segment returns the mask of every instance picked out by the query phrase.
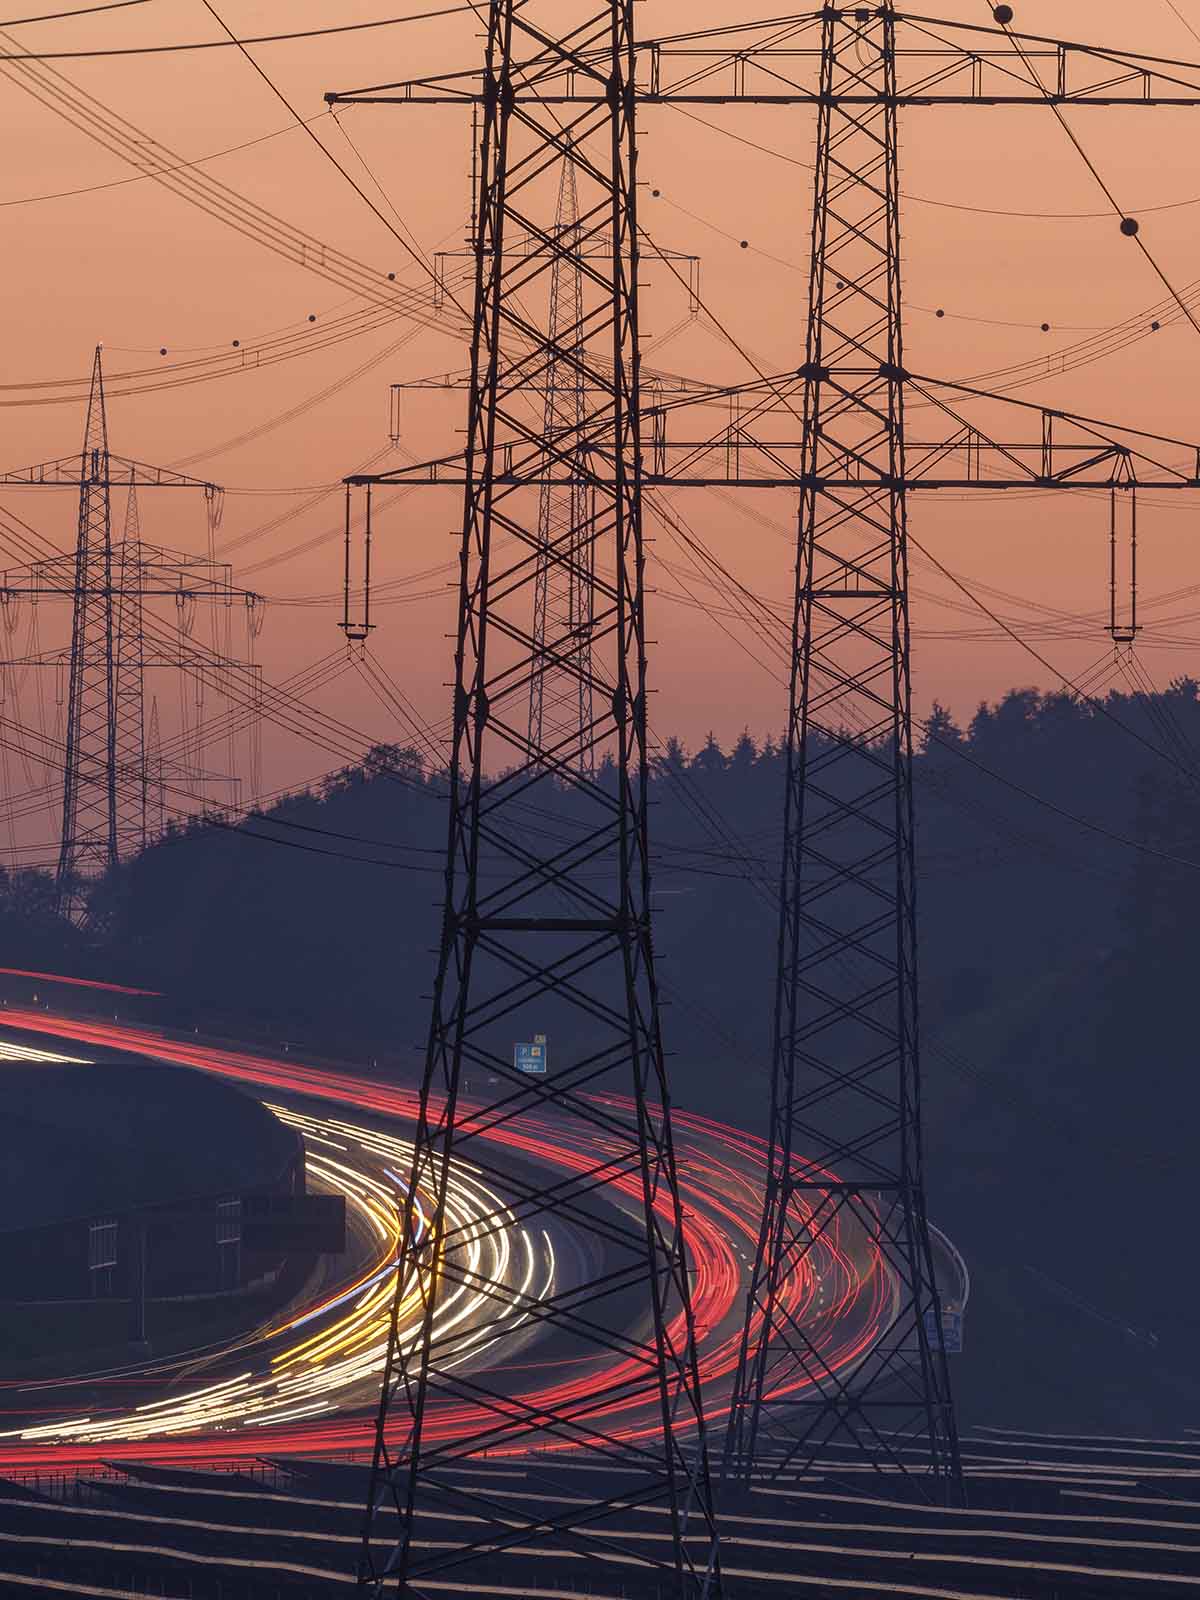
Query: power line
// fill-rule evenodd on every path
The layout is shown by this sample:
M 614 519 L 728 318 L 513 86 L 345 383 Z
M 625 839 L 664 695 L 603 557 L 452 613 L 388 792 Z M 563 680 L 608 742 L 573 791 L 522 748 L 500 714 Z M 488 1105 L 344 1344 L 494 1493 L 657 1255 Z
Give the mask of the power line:
M 935 558 L 910 533 L 909 538 L 914 547 L 1016 643 L 1031 653 L 1040 664 L 1082 701 L 1157 756 L 1194 781 L 1194 771 L 1117 718 L 1105 704 L 1061 672 L 984 603 L 960 579 Z M 1200 863 L 1174 857 L 1070 811 L 1002 775 L 957 746 L 934 735 L 928 722 L 916 717 L 914 721 L 928 737 L 1006 787 L 1072 823 L 1136 851 L 1168 860 L 1198 871 Z M 755 597 L 690 529 L 686 540 L 723 580 L 722 591 L 728 598 L 742 596 L 745 604 L 740 616 L 763 636 L 763 630 L 773 623 L 777 636 L 771 647 L 782 659 L 786 649 L 783 623 Z M 697 599 L 695 603 L 738 645 L 752 655 L 741 634 L 723 627 L 709 604 Z
M 107 3 L 85 8 L 0 21 L 0 27 L 13 27 L 33 24 L 47 21 L 86 16 L 149 3 L 149 0 L 111 0 Z
M 428 290 L 397 285 L 396 274 L 370 267 L 249 200 L 196 165 L 182 160 L 176 153 L 47 63 L 6 64 L 0 57 L 0 71 L 31 97 L 135 169 L 213 218 L 294 265 L 314 273 L 374 306 L 381 318 L 402 314 L 429 325 L 460 327 L 457 314 L 443 315 L 433 308 Z M 222 357 L 118 374 L 109 394 L 154 390 L 222 374 Z M 70 391 L 72 403 L 79 398 L 78 378 L 11 386 L 9 390 L 34 403 L 53 391 Z M 230 350 L 223 371 L 240 370 L 254 352 Z M 273 350 L 271 359 L 284 359 L 300 350 Z M 0 42 L 15 43 L 11 36 L 0 33 Z M 311 350 L 318 346 L 306 341 L 300 348 Z M 321 342 L 332 342 L 326 329 Z
M 436 275 L 419 241 L 405 222 L 377 174 L 369 163 L 340 117 L 331 109 L 333 119 L 340 132 L 399 225 L 408 236 L 425 270 L 436 280 Z
M 909 202 L 947 210 L 1012 219 L 1057 221 L 1066 220 L 1105 220 L 1111 212 L 1056 212 L 1037 210 L 1015 210 L 987 207 L 939 199 L 902 190 L 901 197 Z M 724 137 L 772 158 L 807 171 L 812 171 L 812 165 L 779 149 L 765 145 L 711 122 L 677 103 L 670 103 L 677 113 Z M 1200 204 L 1200 195 L 1183 200 L 1136 208 L 1141 215 L 1192 207 Z
M 273 140 L 296 130 L 296 124 L 291 122 L 288 126 L 206 155 L 182 162 L 175 166 L 137 174 L 126 178 L 67 190 L 0 201 L 0 208 L 35 204 L 58 199 L 77 197 L 142 182 L 152 177 L 202 166 L 207 163 Z M 315 122 L 331 114 L 327 109 L 306 120 Z M 124 3 L 145 3 L 145 0 L 124 0 Z
M 248 51 L 246 45 L 252 41 L 237 40 L 209 0 L 202 0 L 203 5 L 261 79 L 302 129 L 328 162 L 332 165 L 411 258 L 427 273 L 431 281 L 436 281 L 433 268 L 393 224 L 316 134 L 309 122 L 302 118 L 282 91 Z M 451 293 L 450 297 L 465 317 L 465 312 Z M 469 7 L 460 7 L 455 10 L 470 9 Z M 363 23 L 354 27 L 369 26 Z
M 381 28 L 469 13 L 473 10 L 472 6 L 464 4 L 421 13 L 365 22 L 238 39 L 231 34 L 225 40 L 177 42 L 165 44 L 62 51 L 18 52 L 0 54 L 0 61 L 14 62 L 144 56 L 188 52 L 303 40 Z M 123 0 L 127 4 L 139 4 L 144 0 Z M 115 6 L 100 6 L 97 10 L 115 9 Z M 0 23 L 0 26 L 15 26 L 19 23 Z M 21 19 L 27 22 L 50 19 Z M 65 16 L 87 13 L 61 13 Z
M 253 842 L 264 843 L 351 863 L 393 870 L 425 873 L 443 877 L 445 869 L 440 866 L 401 862 L 378 857 L 361 856 L 282 838 L 275 838 L 252 831 L 245 822 L 233 824 L 215 815 L 204 819 L 205 826 L 228 832 Z M 444 851 L 438 850 L 432 853 L 442 856 Z
M 1186 19 L 1173 0 L 1165 0 L 1167 7 L 1192 37 L 1200 43 L 1200 34 Z
M 1179 857 L 1117 832 L 1060 806 L 974 758 L 958 745 L 936 737 L 932 739 L 939 747 L 948 750 L 1002 785 L 1072 824 L 1141 853 L 1193 870 L 1200 871 L 1200 862 Z
M 1136 219 L 1123 209 L 1097 167 L 1088 155 L 1083 145 L 1067 121 L 1061 107 L 1042 83 L 1018 37 L 1012 33 L 1009 21 L 1001 21 L 1001 26 L 1022 61 L 1030 81 L 1044 96 L 1045 102 L 1093 178 L 1109 202 L 1114 214 L 1120 219 L 1122 234 L 1133 239 L 1152 269 L 1195 331 L 1200 335 L 1200 324 L 1141 237 Z

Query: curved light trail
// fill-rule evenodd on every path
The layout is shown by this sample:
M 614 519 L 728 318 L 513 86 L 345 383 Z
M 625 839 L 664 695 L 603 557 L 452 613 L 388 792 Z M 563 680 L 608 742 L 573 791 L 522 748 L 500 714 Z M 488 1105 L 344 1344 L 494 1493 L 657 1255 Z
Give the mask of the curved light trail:
M 0 1469 L 51 1469 L 119 1458 L 178 1463 L 252 1458 L 265 1452 L 322 1455 L 369 1450 L 394 1288 L 395 1254 L 411 1149 L 402 1136 L 417 1114 L 417 1092 L 348 1074 L 202 1044 L 164 1032 L 9 1007 L 1 1020 L 13 1029 L 186 1065 L 229 1078 L 255 1091 L 305 1137 L 308 1171 L 319 1187 L 344 1193 L 351 1213 L 373 1241 L 370 1258 L 354 1280 L 286 1320 L 210 1352 L 190 1353 L 183 1381 L 179 1356 L 138 1369 L 149 1388 L 157 1379 L 170 1393 L 138 1405 L 89 1406 L 84 1413 L 0 1432 Z M 736 1368 L 749 1263 L 756 1246 L 767 1149 L 762 1140 L 699 1115 L 674 1110 L 673 1123 L 693 1274 L 692 1297 L 706 1409 L 715 1421 L 727 1410 L 728 1382 Z M 831 1369 L 846 1371 L 861 1360 L 893 1315 L 894 1285 L 873 1245 L 851 1225 L 823 1237 L 788 1287 L 788 1304 Z M 559 1255 L 571 1248 L 570 1231 L 521 1226 L 477 1169 L 460 1162 L 453 1169 L 448 1222 L 469 1239 L 471 1271 L 515 1285 L 525 1306 L 552 1293 Z M 588 1170 L 604 1150 L 595 1133 L 548 1112 L 531 1112 L 515 1123 L 477 1125 L 478 1137 L 531 1162 L 560 1170 Z M 604 1352 L 572 1365 L 571 1375 L 541 1383 L 531 1329 L 530 1386 L 521 1398 L 542 1410 L 595 1391 L 618 1396 L 625 1365 Z M 442 1329 L 479 1326 L 462 1359 L 474 1359 L 497 1334 L 493 1311 L 468 1277 L 438 1306 Z M 607 1428 L 633 1439 L 656 1431 L 640 1400 L 610 1399 L 604 1412 Z M 448 1438 L 475 1432 L 479 1420 L 469 1407 L 444 1402 L 426 1414 L 429 1437 Z M 9 1414 L 19 1394 L 76 1388 L 80 1379 L 6 1385 Z M 611 1185 L 613 1204 L 641 1199 L 635 1174 Z M 415 1304 L 402 1295 L 401 1328 L 415 1326 Z M 364 1115 L 401 1126 L 401 1136 L 357 1120 Z M 475 1109 L 468 1101 L 461 1112 L 467 1126 Z M 127 1371 L 99 1377 L 130 1381 Z
M 369 1402 L 378 1391 L 392 1306 L 395 1258 L 400 1239 L 398 1216 L 407 1201 L 402 1172 L 411 1161 L 411 1147 L 394 1137 L 334 1118 L 317 1118 L 274 1104 L 269 1108 L 306 1137 L 306 1170 L 319 1189 L 341 1193 L 374 1242 L 368 1267 L 350 1283 L 300 1313 L 207 1354 L 224 1368 L 250 1363 L 234 1375 L 128 1409 L 117 1406 L 87 1416 L 63 1418 L 0 1432 L 0 1451 L 9 1443 L 124 1443 L 197 1432 L 266 1427 Z M 502 1200 L 461 1163 L 452 1174 L 447 1197 L 447 1226 L 461 1230 L 468 1273 L 485 1278 L 518 1281 L 523 1293 L 540 1299 L 553 1284 L 553 1254 L 512 1220 L 500 1230 L 482 1226 L 478 1219 L 505 1213 Z M 470 1322 L 481 1308 L 481 1297 L 462 1285 L 447 1291 L 438 1307 L 438 1336 Z M 147 1379 L 168 1380 L 199 1363 L 195 1352 L 138 1369 Z M 15 1389 L 27 1396 L 76 1386 L 70 1379 L 47 1384 L 30 1382 Z M 400 1327 L 411 1326 L 417 1310 L 414 1290 L 401 1298 Z M 492 1334 L 484 1328 L 477 1337 L 480 1348 Z

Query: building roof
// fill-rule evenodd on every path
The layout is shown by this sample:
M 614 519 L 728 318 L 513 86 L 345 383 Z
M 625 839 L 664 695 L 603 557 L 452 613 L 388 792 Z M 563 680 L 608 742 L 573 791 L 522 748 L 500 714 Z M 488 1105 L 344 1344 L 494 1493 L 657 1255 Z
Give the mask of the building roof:
M 70 1219 L 121 1213 L 145 1207 L 238 1193 L 274 1181 L 300 1148 L 300 1137 L 251 1096 L 209 1075 L 174 1065 L 141 1060 L 91 1064 L 0 1062 L 0 1194 L 3 1198 L 0 1231 L 20 1230 Z

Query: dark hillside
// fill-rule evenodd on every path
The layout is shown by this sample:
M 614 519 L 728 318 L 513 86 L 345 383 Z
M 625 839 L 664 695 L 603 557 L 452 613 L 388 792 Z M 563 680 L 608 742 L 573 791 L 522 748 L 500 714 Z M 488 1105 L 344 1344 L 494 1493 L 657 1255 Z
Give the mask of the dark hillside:
M 978 712 L 965 731 L 939 710 L 916 762 L 927 1143 L 931 1210 L 972 1262 L 975 1292 L 958 1382 L 968 1416 L 1053 1427 L 1175 1427 L 1200 1422 L 1200 1297 L 1189 1240 L 1200 1095 L 1197 1073 L 1195 902 L 1200 873 L 1200 705 L 1193 682 L 1153 698 L 1112 695 L 1098 707 L 1022 691 Z M 239 825 L 200 822 L 171 835 L 97 891 L 98 934 L 89 951 L 72 950 L 30 882 L 2 885 L 0 959 L 26 967 L 63 959 L 166 992 L 177 1014 L 233 1034 L 241 1026 L 350 1059 L 382 1054 L 418 1069 L 439 928 L 446 781 L 410 753 L 384 747 L 316 792 L 293 796 Z M 710 741 L 694 755 L 670 744 L 652 782 L 659 953 L 674 1092 L 680 1103 L 761 1129 L 766 1111 L 783 768 L 779 749 L 742 740 L 728 755 Z M 574 826 L 570 796 L 530 802 L 528 834 Z

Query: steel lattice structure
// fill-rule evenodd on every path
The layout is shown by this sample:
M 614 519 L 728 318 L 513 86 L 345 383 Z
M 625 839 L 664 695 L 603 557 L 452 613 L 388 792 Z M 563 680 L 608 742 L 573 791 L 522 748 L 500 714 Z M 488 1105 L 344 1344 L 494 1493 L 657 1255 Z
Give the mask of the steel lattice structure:
M 417 1297 L 417 1328 L 394 1331 L 381 1398 L 363 1576 L 417 1596 L 436 1572 L 480 1582 L 492 1551 L 536 1539 L 644 1578 L 650 1592 L 697 1596 L 715 1575 L 716 1549 L 681 1204 L 672 1140 L 650 931 L 638 315 L 633 0 L 612 0 L 565 30 L 561 6 L 542 33 L 528 4 L 491 0 L 479 132 L 476 250 L 445 914 L 410 1187 L 428 1212 L 406 1215 L 396 1305 Z M 507 1201 L 489 1226 L 563 1219 L 603 1244 L 605 1258 L 555 1282 L 540 1300 L 517 1282 L 476 1278 L 468 1239 L 446 1221 L 447 1178 L 462 1159 L 492 1178 Z M 540 1451 L 545 1478 L 562 1449 L 597 1452 L 610 1469 L 611 1499 L 602 1505 L 466 1488 L 462 1465 L 483 1452 Z M 489 1127 L 545 1105 L 587 1137 L 593 1154 L 560 1183 L 493 1167 L 485 1137 Z M 565 1386 L 557 1405 L 530 1405 L 509 1362 L 533 1325 L 578 1371 L 615 1352 L 622 1358 L 596 1385 Z M 543 489 L 556 498 L 549 539 L 566 584 L 588 593 L 588 650 L 579 649 L 576 618 L 548 618 L 541 638 L 531 624 L 533 595 L 545 564 Z M 595 102 L 564 122 L 537 103 L 538 82 L 570 69 L 579 51 L 594 52 Z M 480 1330 L 453 1327 L 434 1336 L 434 1307 L 461 1288 L 492 1301 L 487 1366 L 468 1363 Z M 667 1561 L 613 1536 L 614 1524 L 636 1505 L 661 1506 L 668 1518 Z M 592 707 L 587 725 L 528 717 L 531 687 L 552 661 L 572 705 Z M 549 1021 L 551 1057 L 544 1079 L 516 1071 L 511 1042 Z M 531 793 L 568 812 L 564 831 L 525 840 Z M 479 1428 L 468 1438 L 438 1439 L 439 1408 L 457 1404 L 477 1409 Z M 569 166 L 578 199 L 573 222 L 558 212 L 559 164 Z M 483 1104 L 463 1105 L 466 1071 L 499 1085 Z M 527 395 L 545 388 L 556 431 Z M 378 1511 L 387 1502 L 401 1517 L 390 1537 Z M 446 1509 L 460 1511 L 462 1523 L 447 1538 Z M 513 252 L 517 236 L 538 244 Z
M 592 662 L 593 541 L 589 529 L 590 492 L 583 461 L 576 461 L 570 480 L 563 484 L 548 477 L 539 490 L 538 541 L 540 549 L 534 584 L 533 646 L 542 663 L 530 682 L 528 740 L 531 749 L 565 750 L 566 758 L 587 776 L 594 776 Z M 546 439 L 583 440 L 587 403 L 584 379 L 584 298 L 582 264 L 577 258 L 578 196 L 574 160 L 562 160 L 554 230 L 547 334 L 551 357 L 546 375 L 542 433 Z
M 23 596 L 36 600 L 54 596 L 72 600 L 72 616 L 63 781 L 62 830 L 56 879 L 59 910 L 76 922 L 86 917 L 88 885 L 145 845 L 148 834 L 148 774 L 145 745 L 145 673 L 148 666 L 172 665 L 199 673 L 238 670 L 239 664 L 186 647 L 181 636 L 177 647 L 165 652 L 158 638 L 148 647 L 144 600 L 154 597 L 175 601 L 181 618 L 200 600 L 228 607 L 237 598 L 250 603 L 258 598 L 233 587 L 229 568 L 147 544 L 141 536 L 137 494 L 144 489 L 191 489 L 203 492 L 211 532 L 219 520 L 222 494 L 217 485 L 118 456 L 110 451 L 101 348 L 94 355 L 82 453 L 0 474 L 0 486 L 74 488 L 80 497 L 75 553 L 31 563 L 0 575 L 0 592 L 8 603 Z M 113 539 L 113 487 L 129 490 L 123 538 Z M 57 663 L 53 654 L 28 665 Z
M 804 365 L 728 389 L 687 382 L 645 410 L 646 459 L 639 480 L 649 507 L 658 486 L 791 490 L 800 496 L 770 1128 L 770 1171 L 726 1439 L 726 1472 L 873 1469 L 907 1477 L 921 1494 L 957 1500 L 962 1482 L 925 1202 L 920 1117 L 908 592 L 908 498 L 917 490 L 1106 490 L 1111 508 L 1111 636 L 1120 644 L 1136 633 L 1136 616 L 1116 603 L 1118 505 L 1129 504 L 1131 573 L 1137 491 L 1200 489 L 1200 450 L 1191 445 L 912 373 L 904 365 L 898 112 L 906 106 L 1200 106 L 1200 67 L 1032 36 L 999 29 L 910 17 L 886 6 L 843 8 L 640 43 L 620 86 L 649 104 L 813 106 L 817 117 L 812 263 Z M 530 30 L 518 71 L 450 74 L 356 91 L 357 103 L 513 104 L 524 118 L 571 129 L 610 106 L 608 50 L 573 37 L 569 53 Z M 807 1269 L 819 1246 L 873 1252 L 888 1314 L 881 1338 L 842 1371 L 827 1366 L 812 1330 L 791 1317 L 782 1287 Z M 573 437 L 523 432 L 504 411 L 506 430 L 491 436 L 493 481 L 529 488 L 555 482 Z M 372 484 L 462 484 L 476 505 L 478 459 L 471 451 L 347 482 Z M 497 316 L 477 324 L 477 351 L 505 342 L 504 371 L 529 372 L 547 359 L 527 324 Z M 625 482 L 618 459 L 595 457 L 589 477 L 596 495 L 613 496 Z M 709 432 L 679 422 L 715 403 L 729 406 L 728 421 Z M 460 676 L 459 739 L 470 742 L 470 686 Z M 476 586 L 464 588 L 464 641 L 473 648 Z M 452 900 L 448 938 L 459 960 L 460 899 Z M 482 294 L 496 255 L 482 250 Z M 498 414 L 477 402 L 473 428 Z M 919 407 L 920 430 L 906 424 L 905 405 Z M 503 680 L 504 694 L 528 681 L 518 672 Z M 492 37 L 506 64 L 508 40 Z
M 912 747 L 895 21 L 887 12 L 826 14 L 822 28 L 809 309 L 802 416 L 803 462 L 788 734 L 768 1187 L 748 1302 L 746 1337 L 731 1413 L 731 1462 L 747 1467 L 768 1452 L 805 1463 L 848 1444 L 878 1463 L 910 1468 L 905 1451 L 917 1440 L 935 1480 L 959 1486 L 961 1472 L 924 1194 L 919 1099 Z M 837 1238 L 870 1242 L 890 1283 L 894 1315 L 862 1365 L 843 1373 L 828 1366 L 815 1336 L 786 1311 L 784 1289 L 821 1242 Z M 861 470 L 862 487 L 824 483 L 848 459 Z M 868 101 L 849 105 L 840 98 L 851 90 Z
M 122 860 L 144 848 L 148 839 L 149 766 L 146 757 L 145 656 L 145 627 L 142 573 L 146 555 L 142 543 L 136 483 L 130 483 L 123 536 L 115 550 L 113 669 L 113 762 L 116 817 L 114 855 Z
M 62 836 L 57 876 L 61 908 L 72 904 L 78 878 L 101 873 L 117 860 L 121 820 L 116 775 L 115 667 L 114 571 L 107 421 L 99 348 L 95 354 L 79 472 L 79 511 L 75 563 L 75 604 L 73 612 L 64 773 Z
M 539 561 L 533 595 L 533 635 L 540 652 L 542 668 L 531 676 L 529 692 L 529 743 L 565 751 L 585 775 L 594 776 L 596 751 L 589 733 L 593 720 L 590 653 L 593 628 L 593 540 L 589 532 L 590 499 L 586 464 L 581 461 L 568 481 L 554 470 L 544 471 L 539 487 Z M 584 261 L 612 258 L 612 242 L 606 231 L 578 239 L 578 196 L 574 162 L 561 160 L 558 200 L 550 245 L 542 236 L 521 236 L 509 242 L 511 256 L 552 253 L 547 326 L 552 355 L 542 378 L 528 387 L 543 396 L 543 438 L 585 441 L 588 405 L 582 344 Z M 674 331 L 696 317 L 699 307 L 699 257 L 656 246 L 653 258 L 665 262 L 687 295 L 687 312 Z M 466 375 L 448 374 L 444 377 L 392 384 L 392 443 L 400 443 L 400 396 L 405 389 L 463 389 Z M 351 621 L 352 596 L 347 565 L 344 631 L 358 643 L 371 631 L 368 617 Z M 465 253 L 445 251 L 434 255 L 435 305 L 445 304 L 446 262 Z M 650 375 L 656 392 L 665 392 L 667 381 L 662 375 Z M 605 365 L 595 349 L 587 354 L 590 363 Z M 557 247 L 559 239 L 572 243 L 569 254 Z

